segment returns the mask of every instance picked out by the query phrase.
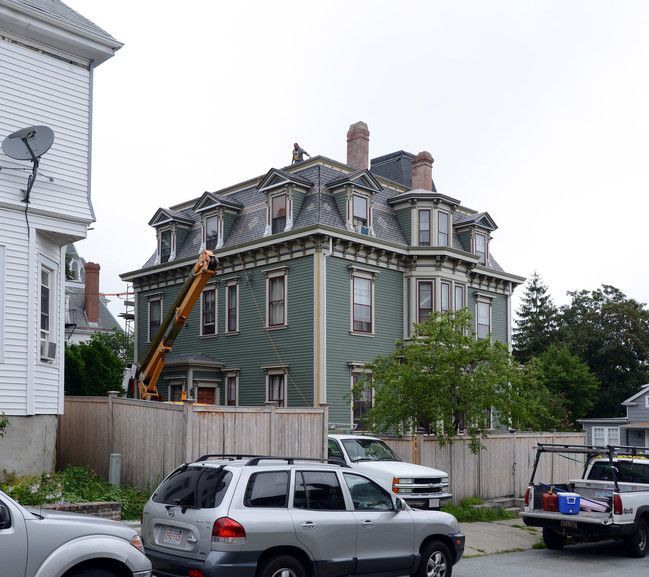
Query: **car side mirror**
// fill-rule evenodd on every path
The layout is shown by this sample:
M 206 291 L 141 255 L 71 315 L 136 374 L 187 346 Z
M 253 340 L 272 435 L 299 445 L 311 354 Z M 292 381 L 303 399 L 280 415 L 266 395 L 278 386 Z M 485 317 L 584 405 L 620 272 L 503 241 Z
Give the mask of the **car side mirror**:
M 401 511 L 405 510 L 405 505 L 404 501 L 400 498 L 397 497 L 396 499 L 395 508 L 396 511 Z
M 8 508 L 4 504 L 0 504 L 0 530 L 8 528 L 11 526 L 11 517 Z

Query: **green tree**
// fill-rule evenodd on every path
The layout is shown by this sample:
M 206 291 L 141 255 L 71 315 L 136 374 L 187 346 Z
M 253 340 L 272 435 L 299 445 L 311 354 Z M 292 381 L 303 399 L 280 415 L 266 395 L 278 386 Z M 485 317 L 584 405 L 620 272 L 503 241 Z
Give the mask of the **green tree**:
M 91 338 L 91 340 L 100 342 L 111 350 L 115 356 L 122 360 L 125 369 L 127 364 L 134 360 L 134 339 L 133 334 L 120 331 L 95 333 Z
M 568 347 L 564 346 L 560 348 L 555 345 L 550 345 L 549 349 L 540 355 L 539 360 L 542 373 L 542 382 L 546 389 L 558 395 L 563 395 L 566 405 L 570 410 L 573 421 L 572 425 L 577 426 L 577 420 L 586 416 L 595 404 L 599 389 L 599 384 L 596 377 L 587 366 L 576 356 L 570 353 Z
M 91 339 L 90 341 L 66 346 L 65 355 L 65 392 L 69 395 L 94 396 L 105 396 L 110 390 L 121 390 L 122 386 L 123 372 L 125 366 L 123 361 L 119 358 L 105 345 L 99 339 Z
M 473 331 L 473 323 L 467 309 L 452 313 L 432 313 L 426 323 L 415 324 L 413 340 L 405 344 L 398 341 L 395 352 L 388 356 L 379 355 L 366 367 L 371 370 L 372 378 L 360 382 L 351 394 L 356 394 L 373 389 L 373 405 L 366 415 L 367 427 L 382 433 L 422 428 L 428 433 L 436 435 L 442 445 L 451 441 L 458 430 L 463 430 L 470 438 L 470 449 L 476 453 L 481 449 L 480 437 L 487 435 L 493 410 L 500 421 L 516 428 L 540 428 L 547 425 L 540 416 L 551 421 L 552 428 L 560 428 L 562 424 L 543 404 L 550 393 L 542 386 L 538 363 L 532 363 L 529 368 L 518 366 L 510 355 L 506 344 L 488 339 L 477 340 Z
M 9 420 L 7 416 L 6 416 L 4 412 L 0 413 L 0 437 L 4 436 L 6 429 L 9 424 Z
M 525 288 L 517 313 L 518 318 L 515 322 L 513 333 L 513 340 L 514 344 L 513 351 L 514 357 L 520 362 L 527 362 L 533 357 L 537 357 L 546 350 L 556 338 L 558 309 L 554 303 L 546 285 L 542 281 L 540 276 L 535 270 Z
M 590 368 L 600 383 L 600 390 L 595 403 L 588 416 L 606 417 L 619 416 L 622 411 L 620 403 L 637 392 L 640 385 L 649 382 L 649 312 L 643 304 L 627 297 L 618 289 L 609 285 L 603 285 L 598 289 L 591 292 L 586 290 L 567 292 L 572 299 L 571 303 L 561 308 L 559 320 L 559 336 L 561 341 Z

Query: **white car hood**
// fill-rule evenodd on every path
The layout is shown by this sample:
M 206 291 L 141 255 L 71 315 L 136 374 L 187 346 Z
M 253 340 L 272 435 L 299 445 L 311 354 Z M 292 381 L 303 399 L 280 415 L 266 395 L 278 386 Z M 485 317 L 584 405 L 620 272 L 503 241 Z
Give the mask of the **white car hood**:
M 399 461 L 355 461 L 353 466 L 363 471 L 394 475 L 398 474 L 401 477 L 408 477 L 408 476 L 420 478 L 425 477 L 447 477 L 447 474 L 439 470 L 415 464 Z

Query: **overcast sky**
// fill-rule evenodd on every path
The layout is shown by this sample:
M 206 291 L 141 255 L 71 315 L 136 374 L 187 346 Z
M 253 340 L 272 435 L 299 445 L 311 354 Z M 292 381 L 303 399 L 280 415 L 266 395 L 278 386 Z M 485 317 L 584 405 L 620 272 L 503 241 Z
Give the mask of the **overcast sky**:
M 311 154 L 346 161 L 346 133 L 351 123 L 364 120 L 370 129 L 370 158 L 398 150 L 430 152 L 435 159 L 433 176 L 438 192 L 458 199 L 467 207 L 488 212 L 499 227 L 492 235 L 491 252 L 507 272 L 529 277 L 537 269 L 558 305 L 569 302 L 566 292 L 610 284 L 643 303 L 649 302 L 646 253 L 649 169 L 649 3 L 645 0 L 563 0 L 345 1 L 310 2 L 189 0 L 183 3 L 147 0 L 67 0 L 68 4 L 126 45 L 95 71 L 92 195 L 97 221 L 77 248 L 82 258 L 101 264 L 100 288 L 108 294 L 127 290 L 118 274 L 139 269 L 155 250 L 155 232 L 147 223 L 159 207 L 168 207 L 288 165 L 294 140 Z M 115 314 L 124 310 L 118 298 L 110 306 Z

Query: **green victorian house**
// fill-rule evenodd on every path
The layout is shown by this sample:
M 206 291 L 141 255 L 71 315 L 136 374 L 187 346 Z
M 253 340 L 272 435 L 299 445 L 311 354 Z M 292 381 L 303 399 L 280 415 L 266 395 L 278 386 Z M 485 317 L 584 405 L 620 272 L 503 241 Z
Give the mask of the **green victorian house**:
M 135 294 L 136 357 L 140 359 L 202 250 L 211 249 L 218 258 L 218 273 L 210 280 L 169 354 L 157 388 L 165 400 L 178 400 L 182 393 L 199 402 L 233 406 L 260 406 L 272 400 L 285 407 L 306 407 L 328 402 L 331 422 L 349 424 L 357 421 L 372 399 L 349 400 L 351 386 L 362 374 L 364 364 L 379 354 L 393 353 L 396 339 L 409 339 L 412 325 L 434 310 L 446 311 L 467 307 L 473 313 L 477 337 L 511 341 L 511 293 L 525 279 L 502 270 L 491 253 L 492 233 L 498 228 L 489 214 L 463 207 L 459 200 L 436 192 L 432 177 L 433 158 L 427 151 L 416 155 L 400 151 L 369 161 L 369 129 L 360 121 L 349 128 L 346 164 L 320 155 L 288 167 L 270 169 L 267 174 L 156 212 L 149 224 L 156 230 L 157 250 L 141 269 L 120 275 L 123 280 L 132 284 Z

